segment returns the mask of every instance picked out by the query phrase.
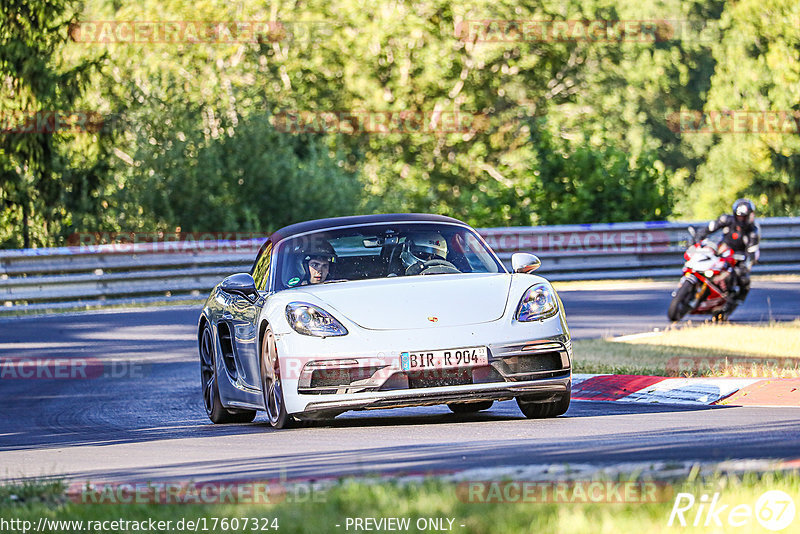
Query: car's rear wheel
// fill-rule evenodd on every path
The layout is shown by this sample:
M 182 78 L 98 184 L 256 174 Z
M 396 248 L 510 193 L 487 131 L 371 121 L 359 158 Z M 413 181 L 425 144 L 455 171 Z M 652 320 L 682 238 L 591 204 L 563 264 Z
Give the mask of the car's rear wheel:
M 474 413 L 491 408 L 494 402 L 490 400 L 489 401 L 469 402 L 449 403 L 448 406 L 453 413 L 462 414 Z
M 522 397 L 517 397 L 517 402 L 520 409 L 527 418 L 535 419 L 555 417 L 566 413 L 570 404 L 570 394 L 568 393 L 556 400 L 543 402 L 527 401 Z
M 202 390 L 205 409 L 210 420 L 215 424 L 238 423 L 247 423 L 253 421 L 257 412 L 253 410 L 242 410 L 232 411 L 227 409 L 222 405 L 219 393 L 214 357 L 214 341 L 210 325 L 206 324 L 203 329 L 200 340 L 199 350 L 200 354 Z
M 287 413 L 282 388 L 277 348 L 272 330 L 268 327 L 264 334 L 262 345 L 260 364 L 261 370 L 261 384 L 267 416 L 271 426 L 278 429 L 287 428 L 295 425 L 295 419 Z

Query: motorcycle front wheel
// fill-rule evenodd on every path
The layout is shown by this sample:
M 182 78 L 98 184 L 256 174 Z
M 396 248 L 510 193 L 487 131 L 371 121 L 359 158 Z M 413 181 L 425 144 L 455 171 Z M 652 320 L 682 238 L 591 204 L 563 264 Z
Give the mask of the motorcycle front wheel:
M 690 303 L 694 294 L 695 288 L 695 284 L 687 280 L 681 284 L 671 302 L 668 309 L 668 319 L 674 322 L 678 321 L 684 317 L 690 310 Z

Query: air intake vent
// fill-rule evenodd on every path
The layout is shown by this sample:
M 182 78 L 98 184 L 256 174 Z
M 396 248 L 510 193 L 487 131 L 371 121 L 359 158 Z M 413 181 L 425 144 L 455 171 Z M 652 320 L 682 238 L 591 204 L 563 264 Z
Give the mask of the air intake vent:
M 218 323 L 218 329 L 221 349 L 222 349 L 223 362 L 230 375 L 235 378 L 237 374 L 234 356 L 234 352 L 230 326 L 226 323 Z
M 506 357 L 501 360 L 507 365 L 508 371 L 512 374 L 521 374 L 545 371 L 551 371 L 563 369 L 561 355 L 559 352 L 549 352 L 527 355 Z

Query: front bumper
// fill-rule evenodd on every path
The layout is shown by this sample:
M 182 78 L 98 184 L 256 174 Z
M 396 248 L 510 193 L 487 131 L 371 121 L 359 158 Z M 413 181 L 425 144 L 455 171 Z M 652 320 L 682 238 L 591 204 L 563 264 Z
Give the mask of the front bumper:
M 487 365 L 458 367 L 411 371 L 401 370 L 395 357 L 376 359 L 353 358 L 337 360 L 316 359 L 306 362 L 300 370 L 297 391 L 300 395 L 319 395 L 348 394 L 375 391 L 405 390 L 445 386 L 526 381 L 557 376 L 570 369 L 571 353 L 571 343 L 560 335 L 553 339 L 531 341 L 501 345 L 488 346 L 489 360 Z
M 288 334 L 281 335 L 278 339 L 283 389 L 288 412 L 300 417 L 353 410 L 432 405 L 455 402 L 508 399 L 523 395 L 532 400 L 558 398 L 570 392 L 572 351 L 570 337 L 563 319 L 560 315 L 533 323 L 514 323 L 502 326 L 495 323 L 475 325 L 468 329 L 455 327 L 413 331 L 362 332 L 360 336 L 346 336 L 324 339 Z M 400 368 L 400 352 L 410 350 L 434 350 L 485 345 L 488 349 L 488 365 L 441 370 L 445 376 L 434 377 L 416 376 Z
M 467 402 L 491 400 L 508 400 L 522 395 L 528 400 L 546 402 L 571 393 L 571 375 L 568 370 L 564 376 L 545 380 L 536 380 L 521 382 L 511 382 L 430 388 L 370 397 L 360 396 L 359 398 L 312 402 L 306 405 L 303 415 L 318 416 L 350 410 L 363 410 L 435 405 L 453 402 Z

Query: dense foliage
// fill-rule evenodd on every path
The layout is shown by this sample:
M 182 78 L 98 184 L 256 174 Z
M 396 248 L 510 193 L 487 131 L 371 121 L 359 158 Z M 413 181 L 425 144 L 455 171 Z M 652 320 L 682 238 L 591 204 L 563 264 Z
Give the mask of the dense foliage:
M 97 213 L 99 206 L 95 193 L 105 175 L 105 137 L 93 130 L 91 144 L 73 139 L 70 133 L 55 126 L 53 112 L 76 110 L 81 102 L 81 96 L 100 59 L 82 59 L 67 61 L 60 54 L 67 41 L 67 31 L 71 21 L 70 0 L 49 0 L 45 2 L 22 0 L 4 0 L 0 6 L 0 123 L 5 134 L 0 133 L 0 243 L 6 246 L 24 246 L 51 243 L 69 222 L 72 212 L 84 215 Z M 30 120 L 41 122 L 38 127 L 25 128 Z
M 5 133 L 0 133 L 0 246 L 45 245 L 61 244 L 74 231 L 267 231 L 303 219 L 367 212 L 418 211 L 451 214 L 478 226 L 554 224 L 715 216 L 741 194 L 753 196 L 764 215 L 800 214 L 800 136 L 794 133 L 699 133 L 680 128 L 692 111 L 769 110 L 796 113 L 800 102 L 800 6 L 791 0 L 665 0 L 654 7 L 632 0 L 537 0 L 374 2 L 347 0 L 233 4 L 219 0 L 144 0 L 138 3 L 103 0 L 5 0 L 0 9 L 0 103 Z M 105 118 L 101 125 L 79 131 L 22 133 L 9 126 L 9 112 L 35 113 L 50 110 L 92 110 Z M 101 27 L 95 21 L 217 21 L 234 33 L 215 40 L 210 34 L 172 33 L 157 39 Z M 353 132 L 321 121 L 331 111 L 378 118 L 406 113 L 425 118 L 417 126 Z M 515 34 L 512 25 L 485 21 L 568 21 L 566 33 Z M 276 21 L 249 36 L 236 33 L 235 21 Z M 601 39 L 580 33 L 592 20 L 611 32 Z M 463 117 L 462 129 L 446 127 L 447 117 Z M 641 21 L 621 34 L 619 21 Z

